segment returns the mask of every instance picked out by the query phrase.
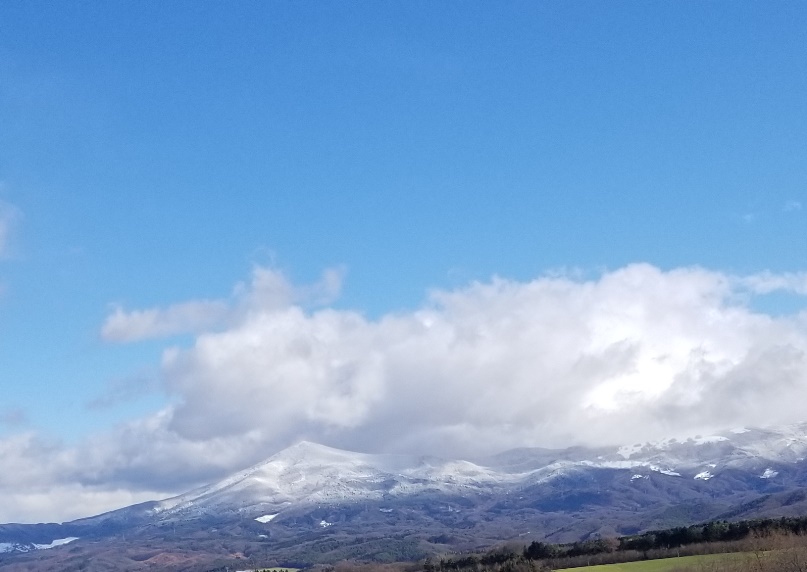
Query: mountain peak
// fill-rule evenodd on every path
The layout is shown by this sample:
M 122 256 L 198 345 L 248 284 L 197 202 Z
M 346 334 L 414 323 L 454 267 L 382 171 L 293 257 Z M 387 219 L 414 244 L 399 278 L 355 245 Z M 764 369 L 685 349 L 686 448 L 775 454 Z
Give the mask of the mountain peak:
M 336 451 L 343 452 L 347 452 L 347 451 L 306 440 L 301 440 L 283 450 L 300 450 L 309 452 Z
M 331 462 L 362 458 L 368 456 L 363 454 L 344 450 L 305 440 L 302 440 L 274 454 L 260 465 L 265 465 L 280 461 L 284 461 L 297 463 L 304 462 Z

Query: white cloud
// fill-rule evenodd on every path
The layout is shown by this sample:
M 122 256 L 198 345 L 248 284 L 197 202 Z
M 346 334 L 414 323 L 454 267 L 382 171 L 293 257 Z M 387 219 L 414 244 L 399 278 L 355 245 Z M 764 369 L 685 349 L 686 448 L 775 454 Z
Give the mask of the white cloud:
M 794 371 L 806 371 L 801 352 L 807 350 L 807 334 L 799 317 L 774 318 L 754 312 L 742 303 L 746 295 L 784 288 L 803 293 L 804 274 L 763 274 L 738 278 L 693 267 L 664 272 L 641 263 L 601 275 L 596 281 L 554 274 L 526 283 L 497 279 L 450 292 L 435 292 L 421 310 L 369 320 L 357 313 L 327 309 L 309 313 L 294 303 L 293 289 L 278 273 L 256 269 L 250 286 L 241 286 L 239 299 L 251 301 L 223 330 L 200 334 L 192 348 L 166 350 L 162 365 L 165 387 L 177 400 L 166 427 L 185 439 L 201 442 L 259 431 L 269 451 L 301 435 L 345 446 L 393 450 L 464 452 L 520 445 L 597 444 L 735 424 L 779 422 L 802 415 L 778 394 L 768 394 L 770 378 L 785 380 Z M 733 419 L 713 407 L 712 398 L 722 405 L 750 392 L 756 401 L 742 410 L 743 419 Z M 703 416 L 679 414 L 682 408 L 694 409 Z
M 125 311 L 121 306 L 116 306 L 112 314 L 108 316 L 102 328 L 102 336 L 105 341 L 128 342 L 151 338 L 171 336 L 177 334 L 199 332 L 213 327 L 220 323 L 227 314 L 228 306 L 222 301 L 204 301 L 195 301 L 173 305 L 165 309 L 154 308 L 145 310 Z
M 357 312 L 331 309 L 305 310 L 299 300 L 332 295 L 339 287 L 295 288 L 278 272 L 257 268 L 249 285 L 241 285 L 228 303 L 227 316 L 213 330 L 200 333 L 191 347 L 166 349 L 161 366 L 162 384 L 175 404 L 161 412 L 70 449 L 30 439 L 0 453 L 13 476 L 0 477 L 0 494 L 27 494 L 27 482 L 86 486 L 88 491 L 178 491 L 253 463 L 302 437 L 352 449 L 466 455 L 526 445 L 554 447 L 629 443 L 667 436 L 707 433 L 731 426 L 780 424 L 804 420 L 802 403 L 807 394 L 807 313 L 776 317 L 753 311 L 748 297 L 782 287 L 803 295 L 803 274 L 766 274 L 738 277 L 694 267 L 666 271 L 638 263 L 591 279 L 555 274 L 524 283 L 498 278 L 451 291 L 435 291 L 421 309 L 369 319 Z
M 257 434 L 240 435 L 237 439 L 214 438 L 203 442 L 187 440 L 167 429 L 168 411 L 161 411 L 147 418 L 126 424 L 106 434 L 96 435 L 74 446 L 68 446 L 56 440 L 45 438 L 31 431 L 0 438 L 0 456 L 3 460 L 3 469 L 0 473 L 0 493 L 5 501 L 0 504 L 0 522 L 17 522 L 62 521 L 97 514 L 133 503 L 164 498 L 174 493 L 217 478 L 236 467 L 242 467 L 257 462 L 256 451 L 260 451 Z
M 787 273 L 774 273 L 766 271 L 758 274 L 737 278 L 736 281 L 738 285 L 746 287 L 754 293 L 759 294 L 768 294 L 778 291 L 788 292 L 804 296 L 807 296 L 807 272 Z
M 435 292 L 427 306 L 412 314 L 390 315 L 373 322 L 347 311 L 324 310 L 308 314 L 292 305 L 254 312 L 225 331 L 200 335 L 192 348 L 166 351 L 163 364 L 166 385 L 179 399 L 170 428 L 188 439 L 200 440 L 259 429 L 279 445 L 289 436 L 301 433 L 347 446 L 363 445 L 374 449 L 447 450 L 464 451 L 520 445 L 560 446 L 574 442 L 596 444 L 632 439 L 639 433 L 649 437 L 682 430 L 668 411 L 709 406 L 702 398 L 721 388 L 730 393 L 738 370 L 754 373 L 749 360 L 768 377 L 785 350 L 795 352 L 807 349 L 807 338 L 801 324 L 757 314 L 735 302 L 737 279 L 698 268 L 663 272 L 649 265 L 634 265 L 589 281 L 547 276 L 525 284 L 499 279 L 452 292 Z M 758 404 L 747 412 L 748 421 L 768 422 L 801 412 L 781 405 L 776 397 L 760 394 Z M 735 423 L 711 414 L 689 422 L 701 427 Z M 754 283 L 761 288 L 773 278 L 767 274 Z M 796 359 L 792 367 L 803 368 L 805 364 Z
M 248 314 L 224 331 L 199 335 L 193 348 L 167 350 L 162 364 L 166 386 L 178 399 L 169 428 L 192 441 L 259 430 L 277 447 L 298 434 L 347 446 L 376 449 L 471 453 L 479 450 L 521 445 L 599 444 L 737 424 L 788 421 L 803 415 L 791 399 L 769 390 L 798 372 L 807 373 L 807 333 L 802 320 L 757 314 L 741 303 L 743 290 L 763 292 L 774 287 L 801 290 L 803 275 L 763 275 L 738 278 L 693 267 L 665 272 L 648 265 L 633 265 L 588 281 L 561 276 L 545 277 L 526 283 L 498 279 L 450 292 L 435 292 L 425 307 L 409 314 L 388 315 L 373 321 L 353 312 L 328 310 L 309 313 L 294 305 L 276 305 Z M 750 401 L 736 411 L 729 405 L 741 395 Z M 678 421 L 684 408 L 693 410 L 684 423 Z M 744 418 L 729 418 L 727 410 Z
M 0 522 L 24 522 L 28 523 L 45 522 L 64 522 L 91 515 L 100 514 L 109 510 L 160 498 L 164 493 L 153 491 L 134 491 L 123 489 L 113 489 L 107 490 L 101 487 L 84 487 L 80 485 L 68 483 L 51 485 L 40 488 L 27 488 L 23 491 L 5 495 L 3 506 L 0 510 Z
M 0 456 L 3 460 L 3 470 L 0 474 L 0 493 L 4 499 L 0 506 L 0 522 L 57 522 L 94 514 L 135 502 L 148 500 L 164 493 L 120 487 L 110 484 L 87 484 L 76 478 L 75 451 L 66 449 L 58 443 L 45 441 L 30 431 L 0 439 Z
M 255 266 L 250 284 L 237 284 L 230 300 L 198 300 L 172 305 L 166 308 L 156 308 L 128 311 L 116 305 L 102 327 L 101 334 L 104 340 L 114 342 L 132 342 L 146 339 L 167 337 L 180 334 L 204 332 L 238 320 L 246 314 L 285 307 L 291 304 L 322 305 L 332 302 L 340 293 L 344 272 L 342 268 L 329 269 L 324 272 L 320 281 L 310 286 L 294 287 L 280 271 Z
M 784 212 L 792 212 L 801 211 L 803 206 L 800 201 L 791 200 L 786 202 L 783 208 Z

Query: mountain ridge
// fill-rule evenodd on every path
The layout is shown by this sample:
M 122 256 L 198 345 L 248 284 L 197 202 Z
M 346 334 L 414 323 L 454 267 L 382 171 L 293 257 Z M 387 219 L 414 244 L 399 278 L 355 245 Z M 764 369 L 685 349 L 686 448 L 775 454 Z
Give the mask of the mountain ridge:
M 807 510 L 803 488 L 807 483 L 807 423 L 775 429 L 736 429 L 712 435 L 617 447 L 552 449 L 521 448 L 471 460 L 409 455 L 357 453 L 306 441 L 299 442 L 254 465 L 215 482 L 170 498 L 144 503 L 58 525 L 0 525 L 0 566 L 42 552 L 41 548 L 70 537 L 70 548 L 48 548 L 48 559 L 71 551 L 93 550 L 125 540 L 127 546 L 153 545 L 177 546 L 189 539 L 207 538 L 213 543 L 236 540 L 281 558 L 298 558 L 307 563 L 327 556 L 316 547 L 348 544 L 348 539 L 400 536 L 410 554 L 425 554 L 448 547 L 458 549 L 519 537 L 568 541 L 586 537 L 627 533 L 729 515 L 733 518 Z M 136 562 L 119 569 L 138 570 Z

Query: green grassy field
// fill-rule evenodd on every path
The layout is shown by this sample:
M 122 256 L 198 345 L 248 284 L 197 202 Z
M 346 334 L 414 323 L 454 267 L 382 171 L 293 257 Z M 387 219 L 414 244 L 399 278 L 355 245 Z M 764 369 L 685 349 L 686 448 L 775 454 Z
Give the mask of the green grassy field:
M 590 566 L 564 569 L 564 571 L 607 572 L 671 572 L 676 569 L 689 568 L 697 569 L 699 567 L 731 559 L 740 560 L 750 557 L 748 553 L 724 553 L 722 554 L 712 554 L 638 561 L 625 563 Z

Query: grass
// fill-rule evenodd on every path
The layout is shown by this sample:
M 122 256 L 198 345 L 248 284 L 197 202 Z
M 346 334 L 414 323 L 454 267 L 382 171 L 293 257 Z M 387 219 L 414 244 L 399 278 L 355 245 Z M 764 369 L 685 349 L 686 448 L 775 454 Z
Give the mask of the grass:
M 636 561 L 632 562 L 589 566 L 563 569 L 564 572 L 574 571 L 597 572 L 669 572 L 686 568 L 696 568 L 711 564 L 723 563 L 727 560 L 745 560 L 751 553 L 720 553 L 718 554 L 711 554 Z

